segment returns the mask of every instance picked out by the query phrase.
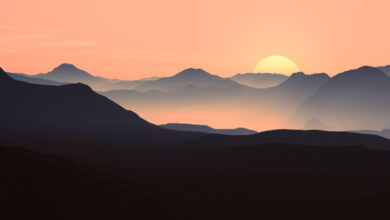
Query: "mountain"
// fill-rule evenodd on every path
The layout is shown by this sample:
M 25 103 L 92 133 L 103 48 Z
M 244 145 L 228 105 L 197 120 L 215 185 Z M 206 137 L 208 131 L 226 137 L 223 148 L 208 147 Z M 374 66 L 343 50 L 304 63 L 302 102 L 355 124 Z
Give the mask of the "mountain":
M 58 85 L 62 85 L 67 84 L 63 82 L 59 82 L 51 80 L 43 79 L 26 75 L 25 74 L 15 73 L 6 73 L 14 79 L 19 81 L 23 81 L 28 83 L 44 85 L 53 85 L 57 86 Z
M 281 74 L 260 73 L 247 73 L 243 74 L 237 74 L 231 77 L 228 78 L 239 83 L 250 87 L 259 88 L 267 88 L 277 86 L 288 78 L 288 76 Z
M 130 81 L 128 80 L 111 79 L 100 77 L 94 76 L 91 74 L 74 66 L 73 64 L 63 63 L 51 71 L 47 73 L 43 73 L 34 75 L 16 74 L 11 74 L 11 76 L 18 80 L 24 81 L 36 84 L 49 85 L 61 85 L 67 83 L 81 83 L 85 84 L 98 91 L 116 90 L 127 89 L 133 89 L 137 86 L 139 86 L 145 82 L 160 79 L 157 77 L 153 77 L 137 80 Z
M 64 63 L 59 66 L 55 68 L 51 71 L 45 74 L 38 74 L 34 76 L 36 77 L 61 82 L 76 83 L 91 80 L 95 80 L 99 77 L 95 77 L 85 71 L 78 68 L 73 65 L 73 64 Z
M 367 130 L 351 131 L 353 132 L 365 134 L 369 134 L 376 135 L 389 139 L 390 139 L 390 129 L 383 129 L 382 131 L 372 130 Z
M 276 86 L 266 89 L 267 93 L 271 94 L 275 94 L 294 97 L 301 97 L 306 94 L 310 94 L 314 92 L 329 80 L 331 78 L 327 74 L 323 73 L 313 74 L 307 74 L 300 72 L 292 74 L 287 80 Z
M 167 92 L 176 90 L 184 88 L 188 86 L 203 87 L 223 88 L 242 87 L 246 87 L 230 79 L 225 79 L 215 75 L 213 75 L 201 69 L 195 69 L 191 68 L 183 71 L 171 77 L 161 78 L 157 80 L 151 80 L 143 83 L 142 85 L 135 87 L 135 90 L 142 91 L 148 91 L 152 90 L 163 91 Z
M 386 127 L 390 121 L 385 120 L 390 113 L 390 96 L 385 94 L 390 94 L 390 78 L 383 72 L 373 67 L 366 66 L 341 73 L 333 77 L 329 80 L 315 93 L 302 104 L 297 111 L 296 118 L 301 121 L 306 121 L 312 118 L 316 118 L 322 121 L 329 129 L 344 130 L 358 130 L 367 129 L 380 130 Z
M 78 68 L 72 64 L 64 63 L 47 73 L 43 74 L 32 75 L 33 77 L 42 79 L 49 80 L 66 83 L 81 83 L 86 84 L 93 88 L 97 90 L 102 90 L 111 89 L 112 84 L 117 81 L 94 76 L 87 72 Z
M 251 130 L 243 128 L 229 129 L 215 129 L 210 127 L 206 125 L 199 125 L 187 124 L 173 123 L 170 123 L 162 125 L 159 126 L 168 129 L 180 131 L 190 131 L 207 133 L 214 134 L 235 135 L 249 135 L 257 133 L 256 131 Z
M 262 90 L 261 95 L 257 97 L 261 100 L 263 105 L 268 106 L 276 111 L 283 110 L 282 114 L 288 116 L 294 113 L 299 106 L 309 97 L 313 94 L 322 86 L 328 81 L 330 77 L 326 73 L 312 74 L 305 74 L 301 72 L 292 74 L 287 80 L 276 86 L 268 88 Z
M 264 144 L 289 144 L 307 146 L 326 146 L 331 147 L 354 146 L 364 146 L 373 149 L 382 149 L 389 150 L 390 140 L 376 135 L 354 133 L 352 132 L 335 132 L 315 130 L 271 130 L 247 136 L 233 136 L 211 135 L 200 138 L 195 143 L 198 145 L 204 145 L 217 147 L 248 146 L 254 146 Z
M 390 65 L 385 66 L 377 67 L 378 69 L 386 73 L 386 75 L 390 77 Z
M 294 74 L 278 86 L 264 89 L 259 89 L 245 86 L 237 83 L 231 80 L 223 79 L 198 69 L 188 69 L 172 77 L 165 78 L 154 81 L 145 82 L 141 87 L 137 87 L 137 89 L 146 91 L 126 90 L 113 90 L 100 93 L 105 96 L 127 108 L 140 112 L 147 118 L 161 124 L 169 123 L 174 120 L 189 124 L 207 124 L 211 126 L 226 126 L 226 122 L 229 122 L 228 126 L 252 127 L 258 130 L 266 130 L 279 128 L 287 123 L 287 119 L 293 115 L 304 100 L 310 96 L 328 80 L 329 76 L 325 74 L 317 74 L 309 75 L 301 73 Z M 223 113 L 226 116 L 223 123 L 219 119 Z M 302 128 L 302 124 L 300 126 L 294 128 Z M 196 117 L 198 115 L 202 115 L 202 117 Z
M 169 141 L 175 141 L 183 137 L 188 138 L 199 135 L 194 133 L 184 133 L 178 137 L 177 132 L 167 130 L 151 124 L 141 118 L 133 112 L 124 109 L 120 106 L 108 99 L 95 93 L 91 88 L 86 85 L 78 83 L 59 86 L 54 86 L 36 85 L 14 80 L 9 76 L 0 68 L 0 104 L 8 108 L 0 108 L 0 130 L 2 136 L 22 135 L 29 136 L 41 136 L 55 138 L 87 139 L 91 138 L 97 141 L 112 141 L 129 143 L 154 141 L 159 142 L 164 140 Z

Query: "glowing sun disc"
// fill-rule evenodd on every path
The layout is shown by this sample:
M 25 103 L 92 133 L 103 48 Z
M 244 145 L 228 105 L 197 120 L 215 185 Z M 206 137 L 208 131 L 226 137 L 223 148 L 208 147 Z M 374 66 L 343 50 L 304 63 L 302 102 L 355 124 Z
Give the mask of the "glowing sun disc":
M 300 70 L 296 64 L 291 60 L 290 59 L 283 56 L 270 56 L 260 61 L 256 66 L 254 70 L 255 73 L 278 73 L 287 75 L 291 75 L 293 73 L 300 72 Z

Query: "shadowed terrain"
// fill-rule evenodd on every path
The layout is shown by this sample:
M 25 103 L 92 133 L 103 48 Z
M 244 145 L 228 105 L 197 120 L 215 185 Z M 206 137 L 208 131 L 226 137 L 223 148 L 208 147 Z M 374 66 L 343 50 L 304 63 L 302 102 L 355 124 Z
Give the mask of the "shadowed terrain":
M 229 129 L 215 129 L 205 125 L 195 125 L 189 124 L 171 123 L 167 123 L 169 124 L 159 125 L 162 127 L 168 129 L 180 131 L 190 131 L 207 133 L 214 134 L 235 135 L 249 135 L 257 133 L 256 131 L 251 130 L 243 128 Z
M 14 80 L 0 69 L 0 104 L 7 107 L 0 109 L 0 150 L 2 202 L 6 211 L 1 213 L 6 219 L 18 219 L 32 216 L 42 219 L 219 219 L 281 218 L 292 217 L 327 219 L 335 215 L 346 218 L 371 217 L 385 213 L 390 197 L 390 140 L 373 134 L 362 134 L 350 132 L 331 132 L 315 130 L 276 130 L 247 135 L 236 136 L 174 131 L 156 126 L 146 121 L 133 112 L 126 110 L 82 84 L 71 84 L 59 86 L 37 85 Z M 321 74 L 309 76 L 298 72 L 277 87 L 273 87 L 275 97 L 295 96 L 315 89 L 328 81 L 327 75 Z M 312 83 L 301 85 L 306 79 Z

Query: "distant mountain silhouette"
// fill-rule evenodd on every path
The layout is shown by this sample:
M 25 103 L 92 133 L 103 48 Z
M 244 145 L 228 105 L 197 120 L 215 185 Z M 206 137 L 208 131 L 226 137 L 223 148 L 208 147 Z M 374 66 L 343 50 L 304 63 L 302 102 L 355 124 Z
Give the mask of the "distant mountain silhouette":
M 385 73 L 373 67 L 364 66 L 358 69 L 347 71 L 339 74 L 333 77 L 326 83 L 315 93 L 302 104 L 297 113 L 297 119 L 304 121 L 313 118 L 318 118 L 331 129 L 344 130 L 351 130 L 372 129 L 376 130 L 385 128 L 389 122 L 387 119 L 390 112 L 390 96 L 384 94 L 390 94 L 390 78 L 385 75 Z
M 94 80 L 97 78 L 86 72 L 76 67 L 72 64 L 66 63 L 64 63 L 59 66 L 55 68 L 51 71 L 45 74 L 39 74 L 35 76 L 37 77 L 62 82 L 76 83 L 85 81 L 86 80 Z
M 112 90 L 127 89 L 133 89 L 146 81 L 159 79 L 158 77 L 154 77 L 137 80 L 129 81 L 130 80 L 109 79 L 101 77 L 94 76 L 87 72 L 78 68 L 72 64 L 67 63 L 63 63 L 51 71 L 47 73 L 43 73 L 34 75 L 16 74 L 11 74 L 15 79 L 28 82 L 30 83 L 46 85 L 58 85 L 68 83 L 82 83 L 88 85 L 95 90 L 102 91 Z M 24 76 L 29 77 L 29 78 L 22 77 Z
M 301 72 L 300 72 L 292 74 L 287 80 L 286 80 L 279 85 L 267 89 L 266 91 L 269 93 L 291 93 L 291 92 L 297 95 L 300 95 L 305 93 L 309 93 L 309 94 L 315 91 L 330 79 L 330 78 L 327 74 L 323 73 L 313 74 L 308 75 Z
M 0 108 L 0 130 L 3 135 L 21 135 L 38 136 L 58 138 L 75 138 L 86 139 L 91 138 L 104 141 L 106 140 L 131 143 L 138 142 L 146 142 L 150 141 L 159 142 L 164 140 L 171 141 L 175 141 L 183 137 L 187 137 L 198 136 L 194 133 L 185 133 L 177 138 L 178 133 L 174 131 L 164 129 L 147 122 L 133 112 L 124 109 L 118 105 L 106 98 L 93 92 L 87 85 L 81 84 L 71 84 L 60 86 L 54 86 L 36 85 L 14 80 L 0 68 L 0 104 L 8 108 Z
M 52 80 L 43 79 L 26 75 L 25 74 L 15 73 L 6 73 L 14 79 L 19 81 L 23 81 L 29 83 L 43 85 L 63 85 L 68 83 L 54 81 Z
M 142 85 L 135 87 L 135 90 L 142 91 L 151 91 L 149 90 L 165 91 L 166 92 L 184 88 L 188 86 L 203 87 L 221 88 L 244 87 L 243 85 L 239 84 L 234 81 L 230 79 L 225 79 L 215 75 L 213 75 L 201 69 L 195 69 L 191 68 L 183 71 L 171 77 L 161 78 L 157 80 L 153 80 L 145 82 Z
M 71 83 L 81 83 L 86 84 L 97 90 L 105 90 L 106 88 L 111 89 L 112 84 L 116 81 L 112 80 L 94 76 L 87 72 L 78 68 L 72 64 L 64 63 L 54 69 L 48 73 L 42 74 L 33 75 L 33 77 L 60 82 Z
M 243 74 L 237 74 L 231 77 L 228 78 L 239 83 L 250 87 L 259 88 L 267 88 L 279 85 L 281 83 L 286 80 L 288 76 L 281 74 L 261 73 L 247 73 Z
M 168 129 L 180 131 L 190 131 L 208 133 L 214 134 L 235 135 L 249 135 L 257 133 L 256 131 L 251 130 L 243 128 L 229 129 L 215 129 L 210 127 L 206 125 L 198 125 L 188 124 L 172 123 L 168 123 L 170 124 L 159 125 L 162 127 Z
M 284 109 L 286 114 L 290 115 L 309 97 L 314 93 L 323 85 L 328 81 L 330 77 L 326 73 L 312 74 L 305 74 L 301 72 L 292 74 L 287 80 L 276 86 L 268 88 L 263 90 L 261 94 L 263 105 L 269 105 L 276 109 Z
M 143 91 L 117 90 L 104 92 L 100 93 L 129 109 L 134 109 L 138 112 L 148 112 L 157 111 L 151 116 L 155 118 L 160 111 L 169 112 L 168 114 L 177 115 L 177 117 L 170 120 L 176 120 L 192 124 L 192 121 L 187 121 L 190 116 L 186 116 L 187 112 L 193 111 L 195 105 L 199 111 L 209 112 L 204 120 L 195 123 L 207 124 L 214 126 L 221 126 L 214 123 L 215 119 L 219 117 L 217 112 L 224 112 L 229 111 L 239 115 L 225 119 L 232 121 L 230 126 L 245 125 L 249 125 L 253 127 L 255 123 L 262 125 L 270 124 L 267 120 L 267 116 L 278 117 L 277 120 L 286 121 L 293 114 L 300 105 L 330 78 L 325 74 L 318 74 L 308 75 L 301 73 L 294 74 L 278 86 L 264 89 L 258 89 L 242 85 L 230 80 L 223 79 L 201 70 L 189 69 L 178 74 L 172 77 L 164 78 L 154 81 L 145 82 L 141 87 L 136 88 Z M 161 119 L 167 118 L 167 115 L 161 115 Z M 259 126 L 259 130 L 271 129 L 269 128 L 263 128 Z M 302 128 L 303 124 L 298 127 Z M 258 117 L 262 115 L 265 117 Z

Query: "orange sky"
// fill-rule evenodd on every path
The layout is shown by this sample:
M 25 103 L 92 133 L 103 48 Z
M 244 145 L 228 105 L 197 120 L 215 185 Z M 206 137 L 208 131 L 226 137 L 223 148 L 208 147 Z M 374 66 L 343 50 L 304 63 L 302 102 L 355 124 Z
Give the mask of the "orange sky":
M 390 0 L 353 1 L 333 0 L 322 1 L 304 0 L 285 1 L 271 0 L 267 1 L 255 0 L 222 1 L 204 0 L 189 1 L 177 0 L 152 1 L 148 0 L 70 0 L 64 1 L 42 0 L 2 0 L 0 18 L 0 64 L 6 71 L 32 73 L 47 72 L 62 62 L 69 62 L 93 74 L 111 78 L 134 79 L 152 76 L 171 75 L 189 67 L 202 68 L 212 73 L 224 76 L 229 76 L 239 72 L 251 72 L 259 60 L 272 55 L 281 55 L 292 59 L 305 73 L 326 72 L 332 75 L 341 71 L 364 65 L 381 65 L 390 64 L 390 21 L 389 16 Z

